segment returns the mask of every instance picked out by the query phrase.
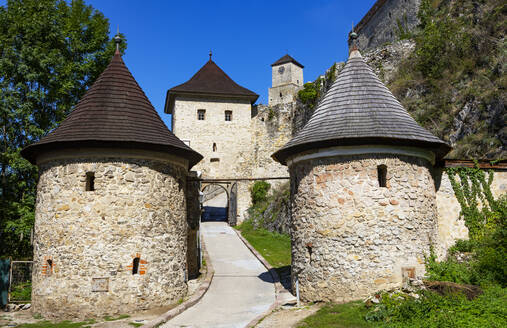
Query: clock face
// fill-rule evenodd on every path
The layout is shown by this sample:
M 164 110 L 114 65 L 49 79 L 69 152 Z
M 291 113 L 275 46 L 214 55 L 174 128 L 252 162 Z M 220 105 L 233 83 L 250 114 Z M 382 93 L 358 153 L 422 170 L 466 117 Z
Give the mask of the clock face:
M 284 74 L 283 73 L 285 69 L 284 66 L 280 66 L 282 67 L 279 67 L 278 71 L 280 74 Z

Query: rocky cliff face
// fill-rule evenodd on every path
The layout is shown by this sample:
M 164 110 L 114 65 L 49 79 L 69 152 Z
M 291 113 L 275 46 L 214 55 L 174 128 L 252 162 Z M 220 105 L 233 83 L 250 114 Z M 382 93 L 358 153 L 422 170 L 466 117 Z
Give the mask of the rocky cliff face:
M 507 79 L 505 55 L 507 51 L 505 39 L 506 25 L 506 14 L 504 1 L 492 0 L 481 2 L 469 0 L 459 1 L 430 1 L 423 0 L 419 13 L 421 24 L 409 39 L 383 45 L 363 53 L 364 59 L 415 119 L 424 127 L 440 138 L 450 143 L 454 150 L 446 158 L 463 159 L 501 159 L 507 157 L 507 117 L 505 109 Z M 323 79 L 320 78 L 312 84 L 306 84 L 304 89 L 313 88 L 319 89 L 313 99 L 300 99 L 294 115 L 293 134 L 297 132 L 309 119 L 316 105 L 331 83 L 328 72 Z M 342 66 L 336 65 L 336 76 Z
M 400 56 L 401 60 L 397 63 L 393 75 L 385 78 L 385 82 L 414 118 L 423 126 L 434 134 L 450 143 L 453 149 L 447 158 L 472 159 L 506 159 L 507 131 L 505 124 L 507 118 L 505 110 L 506 92 L 505 56 L 507 49 L 505 41 L 506 23 L 505 1 L 499 0 L 477 1 L 469 0 L 456 1 L 452 0 L 432 2 L 423 0 L 418 14 L 422 23 L 412 36 L 414 41 L 412 51 L 395 53 L 394 57 Z M 388 45 L 379 50 L 391 52 Z M 393 61 L 387 56 L 387 64 Z

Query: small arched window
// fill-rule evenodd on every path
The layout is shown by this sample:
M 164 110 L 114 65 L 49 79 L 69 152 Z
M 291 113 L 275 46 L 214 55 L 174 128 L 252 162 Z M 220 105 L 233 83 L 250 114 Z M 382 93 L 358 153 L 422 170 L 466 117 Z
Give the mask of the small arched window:
M 281 91 L 280 94 L 280 98 L 282 98 L 283 97 Z
M 139 269 L 140 257 L 135 257 L 133 260 L 132 270 L 132 274 L 134 275 L 139 273 Z
M 212 150 L 213 148 L 213 152 L 216 152 L 217 151 L 217 147 L 216 143 L 213 143 Z
M 378 179 L 379 187 L 387 187 L 387 166 L 385 165 L 380 165 L 378 166 L 377 167 Z

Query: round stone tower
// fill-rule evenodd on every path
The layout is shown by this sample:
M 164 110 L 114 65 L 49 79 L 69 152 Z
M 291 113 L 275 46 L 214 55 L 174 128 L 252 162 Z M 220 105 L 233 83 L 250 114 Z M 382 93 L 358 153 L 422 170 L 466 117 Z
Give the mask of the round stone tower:
M 429 253 L 429 247 L 435 234 L 436 220 L 435 188 L 432 174 L 434 160 L 444 156 L 450 149 L 448 145 L 417 124 L 392 94 L 366 64 L 357 48 L 353 47 L 346 65 L 318 106 L 306 126 L 288 143 L 273 155 L 274 159 L 289 166 L 291 180 L 292 234 L 292 273 L 293 287 L 298 280 L 300 296 L 307 301 L 346 301 L 360 298 L 376 291 L 401 285 L 403 277 L 421 276 L 424 272 L 424 255 Z
M 186 294 L 186 262 L 187 238 L 186 179 L 189 169 L 202 158 L 169 131 L 125 65 L 117 51 L 110 64 L 58 128 L 38 142 L 23 149 L 22 155 L 40 168 L 35 217 L 34 266 L 32 280 L 32 305 L 34 313 L 41 313 L 45 318 L 90 317 L 117 314 L 168 305 L 177 301 Z

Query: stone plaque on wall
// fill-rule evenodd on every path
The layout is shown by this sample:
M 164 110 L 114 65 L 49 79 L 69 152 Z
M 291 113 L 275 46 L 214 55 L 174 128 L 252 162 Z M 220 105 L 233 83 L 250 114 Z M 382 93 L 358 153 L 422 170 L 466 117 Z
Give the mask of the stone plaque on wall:
M 92 278 L 92 291 L 95 292 L 106 292 L 108 291 L 109 279 L 110 278 Z

